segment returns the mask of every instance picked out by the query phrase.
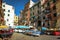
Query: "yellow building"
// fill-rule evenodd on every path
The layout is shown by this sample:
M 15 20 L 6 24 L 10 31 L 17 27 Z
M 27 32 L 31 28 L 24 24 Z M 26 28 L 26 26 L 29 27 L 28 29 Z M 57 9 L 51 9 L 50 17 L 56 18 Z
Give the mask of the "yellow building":
M 16 15 L 14 15 L 14 24 L 15 26 L 18 25 L 18 16 Z
M 58 0 L 56 4 L 57 12 L 57 25 L 55 26 L 60 27 L 60 0 Z

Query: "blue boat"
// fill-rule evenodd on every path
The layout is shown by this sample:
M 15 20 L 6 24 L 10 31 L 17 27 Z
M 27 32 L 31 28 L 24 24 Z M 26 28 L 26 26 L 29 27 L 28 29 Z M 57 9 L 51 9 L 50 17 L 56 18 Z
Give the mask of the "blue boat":
M 15 26 L 15 28 L 20 29 L 29 29 L 31 27 L 27 26 L 24 26 L 20 25 L 22 26 Z

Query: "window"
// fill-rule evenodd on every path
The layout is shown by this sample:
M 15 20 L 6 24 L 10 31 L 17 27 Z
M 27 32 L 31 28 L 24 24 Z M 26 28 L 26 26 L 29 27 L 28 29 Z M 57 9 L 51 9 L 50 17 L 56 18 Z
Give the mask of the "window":
M 52 14 L 54 15 L 55 18 L 57 15 L 57 13 Z
M 50 6 L 50 3 L 48 1 L 47 6 Z
M 10 12 L 10 10 L 7 11 Z
M 39 20 L 39 15 L 38 18 Z
M 6 20 L 9 21 L 9 19 Z
M 17 20 L 17 17 L 16 18 Z
M 50 10 L 45 10 L 45 13 L 50 13 Z
M 38 7 L 39 9 L 39 5 L 38 3 Z
M 48 19 L 51 20 L 52 19 L 51 15 L 48 15 Z
M 34 6 L 33 9 L 34 11 Z
M 32 16 L 32 13 L 30 13 L 30 16 Z
M 57 2 L 55 1 L 57 0 L 53 0 L 53 3 Z
M 46 8 L 44 12 L 46 13 L 50 13 L 50 11 L 51 13 L 50 8 Z
M 48 21 L 48 26 L 50 26 L 49 22 Z
M 38 9 L 38 13 L 39 15 L 39 11 Z
M 34 20 L 34 17 L 33 18 Z
M 53 10 L 56 10 L 56 6 L 55 7 L 54 5 Z
M 45 16 L 42 18 L 45 19 Z
M 42 5 L 42 8 L 44 8 L 44 5 Z
M 5 11 L 5 9 L 2 10 Z
M 39 21 L 41 18 L 39 15 L 38 17 Z
M 47 7 L 49 5 L 45 4 L 44 7 Z
M 38 26 L 41 26 L 41 21 L 38 21 Z
M 9 23 L 9 25 L 10 25 L 10 24 Z
M 34 16 L 34 11 L 33 14 Z
M 5 7 L 5 5 L 2 6 Z
M 10 16 L 9 13 L 8 16 Z
M 28 19 L 31 20 L 31 19 L 32 18 Z
M 32 7 L 30 10 L 32 11 Z
M 25 15 L 27 16 L 27 12 Z

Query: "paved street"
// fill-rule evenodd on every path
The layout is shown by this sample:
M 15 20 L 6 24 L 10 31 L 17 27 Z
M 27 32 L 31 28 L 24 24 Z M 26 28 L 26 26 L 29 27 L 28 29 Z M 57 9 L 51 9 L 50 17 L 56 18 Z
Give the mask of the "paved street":
M 40 37 L 35 37 L 26 35 L 19 33 L 14 33 L 11 39 L 8 40 L 60 40 L 60 37 L 59 39 L 60 36 L 53 36 L 44 35 L 40 35 Z M 0 38 L 0 40 L 1 40 L 1 39 Z

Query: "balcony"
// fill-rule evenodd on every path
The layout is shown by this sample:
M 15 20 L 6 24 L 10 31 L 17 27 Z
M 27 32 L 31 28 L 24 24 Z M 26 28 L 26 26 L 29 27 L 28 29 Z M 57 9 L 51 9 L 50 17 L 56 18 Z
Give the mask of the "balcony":
M 57 0 L 53 0 L 53 3 L 57 2 L 55 1 Z
M 46 8 L 41 8 L 41 11 L 44 11 L 45 9 Z
M 51 3 L 50 6 L 50 8 L 53 8 L 55 4 L 53 3 Z
M 52 14 L 55 16 L 53 17 L 57 17 L 57 13 Z
M 51 12 L 49 8 L 48 7 L 43 11 L 43 13 L 47 14 Z
M 45 21 L 48 21 L 49 19 L 50 18 L 45 18 Z
M 38 20 L 41 20 L 41 18 L 42 17 L 38 16 Z
M 56 10 L 56 6 L 55 7 L 54 5 L 53 10 Z
M 50 13 L 50 10 L 45 10 L 45 14 L 46 14 Z
M 47 15 L 47 17 L 49 20 L 53 20 L 52 19 L 51 15 Z
M 43 5 L 48 1 L 46 0 L 42 0 L 41 3 L 41 5 Z

